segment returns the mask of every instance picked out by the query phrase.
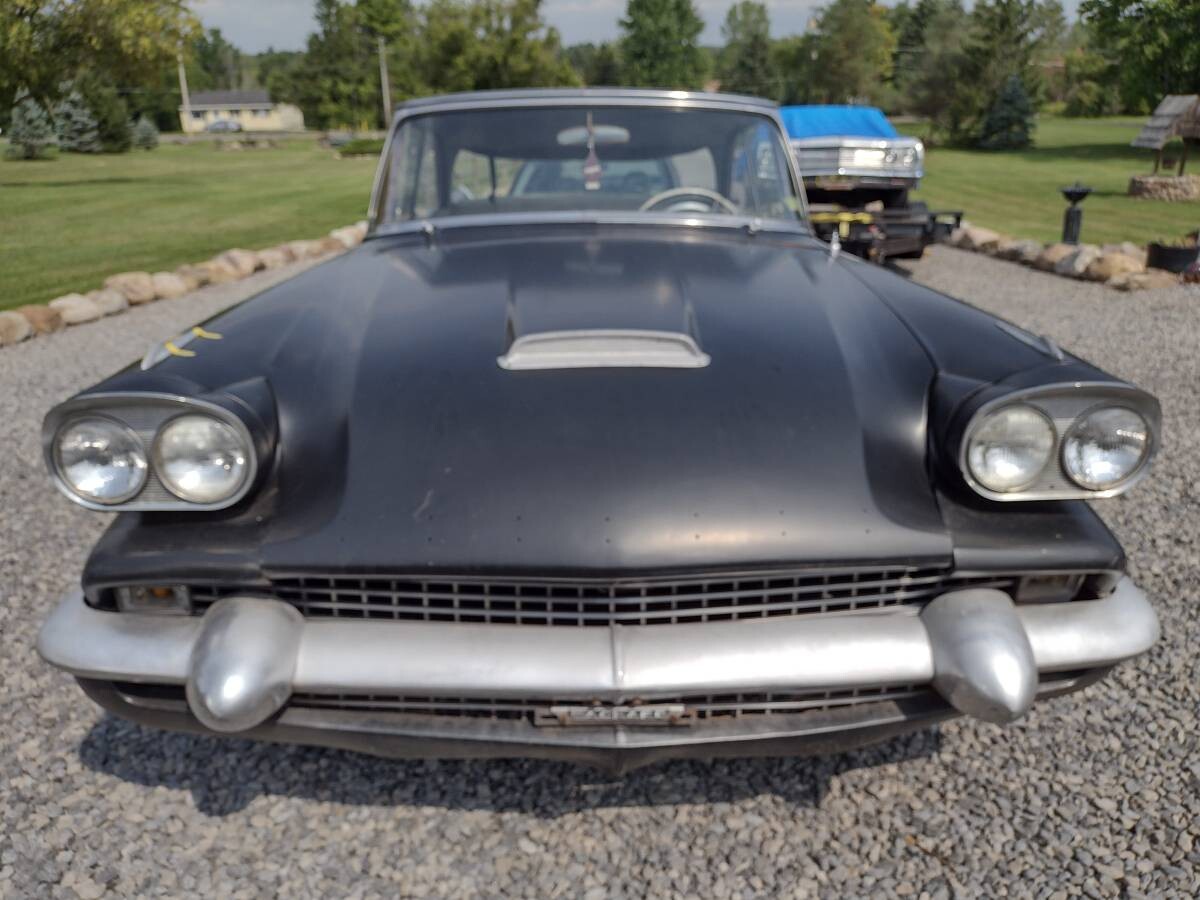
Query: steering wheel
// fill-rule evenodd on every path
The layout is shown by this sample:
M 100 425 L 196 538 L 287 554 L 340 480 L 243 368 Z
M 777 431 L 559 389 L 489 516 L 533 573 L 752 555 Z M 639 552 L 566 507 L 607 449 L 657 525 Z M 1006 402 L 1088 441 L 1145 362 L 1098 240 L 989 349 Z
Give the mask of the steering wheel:
M 738 208 L 729 200 L 718 192 L 696 187 L 682 187 L 665 190 L 655 195 L 642 204 L 638 211 L 654 211 L 664 207 L 670 211 L 689 212 L 714 212 L 721 208 L 733 215 L 739 214 Z

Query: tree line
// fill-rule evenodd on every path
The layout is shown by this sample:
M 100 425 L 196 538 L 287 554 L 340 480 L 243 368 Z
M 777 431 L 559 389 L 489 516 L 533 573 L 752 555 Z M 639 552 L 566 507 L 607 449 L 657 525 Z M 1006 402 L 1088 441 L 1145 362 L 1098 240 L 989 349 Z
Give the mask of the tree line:
M 874 0 L 832 0 L 816 11 L 803 34 L 772 38 L 768 8 L 755 0 L 735 2 L 724 17 L 721 47 L 701 45 L 705 24 L 692 0 L 628 0 L 614 42 L 564 46 L 558 31 L 546 22 L 541 0 L 315 0 L 314 29 L 303 50 L 243 54 L 216 30 L 203 31 L 187 0 L 14 0 L 0 5 L 0 118 L 19 100 L 50 112 L 74 92 L 102 124 L 145 117 L 161 128 L 178 129 L 177 61 L 182 58 L 191 90 L 266 87 L 275 101 L 299 104 L 310 128 L 382 128 L 385 108 L 380 70 L 387 67 L 391 102 L 431 93 L 536 86 L 645 86 L 692 89 L 708 86 L 795 103 L 863 103 L 928 119 L 935 139 L 967 146 L 1000 147 L 1027 144 L 1032 113 L 1048 106 L 1072 116 L 1145 112 L 1164 94 L 1200 92 L 1200 0 L 1082 0 L 1079 20 L 1068 24 L 1060 0 L 977 0 L 968 11 L 962 0 L 903 0 L 890 7 Z

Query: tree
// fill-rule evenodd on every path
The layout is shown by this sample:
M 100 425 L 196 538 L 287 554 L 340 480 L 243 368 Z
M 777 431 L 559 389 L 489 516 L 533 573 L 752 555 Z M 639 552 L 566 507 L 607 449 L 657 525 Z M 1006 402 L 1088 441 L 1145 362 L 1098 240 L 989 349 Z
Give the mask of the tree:
M 930 124 L 930 136 L 935 137 L 949 130 L 948 113 L 955 95 L 960 89 L 957 73 L 962 66 L 968 17 L 959 0 L 921 0 L 914 11 L 914 19 L 920 22 L 919 30 L 914 29 L 906 40 L 920 41 L 901 53 L 900 58 L 903 67 L 895 78 L 906 111 L 926 118 Z
M 1119 82 L 1123 105 L 1130 110 L 1152 109 L 1164 94 L 1200 93 L 1200 0 L 1083 0 L 1079 9 L 1084 22 L 1094 30 L 1095 48 L 1107 58 L 1119 62 Z
M 776 99 L 784 105 L 815 103 L 817 99 L 814 83 L 814 71 L 817 52 L 818 37 L 813 32 L 781 39 L 773 44 L 771 52 L 771 65 L 777 79 Z
M 892 68 L 896 39 L 888 23 L 888 9 L 874 0 L 835 0 L 819 12 L 817 23 L 817 35 L 814 49 L 816 56 L 812 72 L 814 90 L 820 102 L 878 102 L 885 95 Z
M 1027 148 L 1032 144 L 1034 109 L 1020 77 L 1012 74 L 989 110 L 978 139 L 978 145 L 981 149 L 994 150 L 1010 150 Z
M 143 115 L 137 119 L 132 131 L 133 144 L 136 148 L 149 151 L 156 148 L 159 143 L 159 134 L 158 130 L 150 119 Z
M 684 89 L 700 88 L 704 79 L 705 69 L 698 41 L 705 24 L 690 0 L 628 0 L 625 16 L 619 23 L 622 31 L 621 48 L 626 83 L 637 86 Z
M 189 65 L 188 78 L 189 88 L 193 90 L 234 90 L 243 87 L 242 55 L 240 51 L 226 40 L 219 29 L 213 28 L 195 38 L 188 48 Z
M 96 120 L 99 139 L 103 151 L 109 153 L 125 153 L 131 148 L 133 138 L 128 107 L 115 88 L 108 82 L 96 76 L 83 76 L 78 80 L 78 85 L 88 107 Z
M 718 73 L 723 91 L 772 97 L 777 87 L 775 73 L 772 66 L 769 16 L 765 4 L 751 0 L 744 0 L 730 7 L 722 29 L 725 45 L 719 57 Z
M 622 69 L 620 57 L 616 46 L 608 41 L 599 45 L 591 65 L 583 75 L 584 82 L 589 85 L 596 86 L 618 86 L 622 84 Z
M 10 115 L 9 141 L 10 145 L 8 154 L 14 158 L 28 160 L 37 159 L 44 156 L 48 148 L 55 144 L 55 136 L 50 118 L 38 102 L 26 93 L 19 95 Z
M 78 88 L 72 87 L 63 90 L 64 98 L 54 109 L 54 124 L 59 148 L 66 151 L 85 153 L 99 153 L 103 148 L 99 137 L 98 124 Z
M 124 85 L 151 83 L 175 57 L 180 44 L 198 33 L 199 24 L 184 0 L 8 0 L 0 3 L 0 105 L 7 105 L 22 89 L 45 105 L 57 99 L 63 82 L 75 80 L 82 72 L 93 71 Z

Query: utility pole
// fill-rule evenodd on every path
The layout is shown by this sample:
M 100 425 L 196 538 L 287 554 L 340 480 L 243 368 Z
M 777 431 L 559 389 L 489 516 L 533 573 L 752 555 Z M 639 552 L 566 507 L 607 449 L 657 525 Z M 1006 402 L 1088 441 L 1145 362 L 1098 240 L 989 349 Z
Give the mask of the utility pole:
M 182 52 L 177 54 L 178 72 L 178 76 L 180 85 L 182 112 L 181 130 L 187 135 L 191 124 L 191 113 L 190 100 L 183 57 Z
M 392 116 L 392 105 L 390 93 L 390 86 L 386 55 L 386 46 L 383 36 L 377 37 L 382 99 L 384 118 L 384 129 L 390 128 Z

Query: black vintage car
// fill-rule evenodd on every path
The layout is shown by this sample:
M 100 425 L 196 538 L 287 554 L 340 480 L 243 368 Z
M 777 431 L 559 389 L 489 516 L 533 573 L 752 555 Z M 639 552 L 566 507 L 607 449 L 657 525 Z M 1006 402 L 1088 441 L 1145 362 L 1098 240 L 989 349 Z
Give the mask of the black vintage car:
M 190 356 L 152 350 L 145 359 L 55 408 L 45 420 L 45 457 L 59 490 L 82 506 L 119 513 L 40 635 L 39 651 L 115 714 L 165 728 L 350 748 L 386 756 L 530 756 L 567 758 L 621 770 L 666 757 L 827 752 L 925 726 L 960 713 L 1002 723 L 1024 714 L 1037 699 L 1079 689 L 1155 642 L 1156 615 L 1126 574 L 1123 550 L 1085 501 L 1119 494 L 1143 476 L 1159 441 L 1156 399 L 1021 329 L 846 255 L 812 237 L 799 177 L 775 108 L 755 99 L 679 92 L 579 90 L 457 95 L 410 102 L 397 115 L 373 191 L 370 237 L 361 247 L 252 299 L 171 342 Z

